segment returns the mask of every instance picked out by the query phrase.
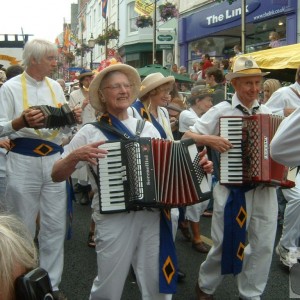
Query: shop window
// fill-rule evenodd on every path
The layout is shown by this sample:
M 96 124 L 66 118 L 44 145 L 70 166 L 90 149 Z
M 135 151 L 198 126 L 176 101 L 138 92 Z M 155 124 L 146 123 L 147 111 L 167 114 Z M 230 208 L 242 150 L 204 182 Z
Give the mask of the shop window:
M 140 54 L 138 53 L 133 53 L 135 54 L 130 54 L 126 55 L 126 63 L 132 66 L 133 67 L 137 68 L 140 67 Z
M 201 60 L 202 54 L 209 54 L 213 58 L 219 59 L 233 57 L 235 54 L 233 50 L 234 45 L 241 44 L 241 27 L 239 26 L 220 32 L 218 32 L 216 36 L 205 37 L 191 42 L 189 46 L 188 69 L 190 70 L 194 61 L 200 62 Z M 246 23 L 246 35 L 245 42 L 246 40 L 245 51 L 247 53 L 267 49 L 270 43 L 269 36 L 270 32 L 275 31 L 279 34 L 280 42 L 281 46 L 286 45 L 286 16 L 282 16 L 271 19 L 265 20 L 261 22 L 253 23 Z
M 129 33 L 135 32 L 138 31 L 138 27 L 136 25 L 136 20 L 138 16 L 138 15 L 134 9 L 135 3 L 136 2 L 132 2 L 128 4 L 128 8 L 129 24 Z
M 276 18 L 263 21 L 264 22 L 255 23 L 247 25 L 246 30 L 247 28 L 246 35 L 246 51 L 247 53 L 255 51 L 263 50 L 268 48 L 270 42 L 269 37 L 270 32 L 275 31 L 278 33 L 281 46 L 286 44 L 286 16 L 281 16 Z

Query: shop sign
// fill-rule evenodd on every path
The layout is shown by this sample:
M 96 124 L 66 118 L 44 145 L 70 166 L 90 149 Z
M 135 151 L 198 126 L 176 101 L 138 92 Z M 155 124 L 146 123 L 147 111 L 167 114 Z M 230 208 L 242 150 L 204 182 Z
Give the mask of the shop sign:
M 157 48 L 156 46 L 157 50 L 169 49 L 168 50 L 174 49 L 173 48 L 173 44 L 157 44 Z
M 241 18 L 242 12 L 241 4 L 238 0 L 238 2 L 234 3 L 228 8 L 224 11 L 223 9 L 221 10 L 217 7 L 213 11 L 213 13 L 209 14 L 201 21 L 200 20 L 200 25 L 204 27 L 211 27 L 223 25 L 227 23 L 229 23 Z M 246 15 L 247 15 L 258 9 L 261 4 L 261 1 L 254 1 L 247 3 L 245 7 Z
M 175 37 L 174 30 L 172 31 L 162 31 L 157 33 L 156 38 L 156 44 L 170 44 L 174 45 L 175 39 Z

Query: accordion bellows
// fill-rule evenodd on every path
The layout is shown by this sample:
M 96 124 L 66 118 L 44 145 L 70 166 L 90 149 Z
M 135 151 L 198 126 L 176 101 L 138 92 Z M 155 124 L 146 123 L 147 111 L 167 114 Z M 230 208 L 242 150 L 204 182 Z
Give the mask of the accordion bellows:
M 101 214 L 143 209 L 144 208 L 166 208 L 186 206 L 198 203 L 209 199 L 211 195 L 211 180 L 199 164 L 200 158 L 196 145 L 192 140 L 170 141 L 161 139 L 141 138 L 137 140 L 108 141 L 99 147 L 108 150 L 107 158 L 98 159 L 98 180 L 100 208 Z
M 59 108 L 54 107 L 47 105 L 34 106 L 30 108 L 32 108 L 41 110 L 45 117 L 44 122 L 44 128 L 48 128 L 53 129 L 62 127 L 66 126 L 70 126 L 76 124 L 76 119 L 68 104 L 64 104 Z

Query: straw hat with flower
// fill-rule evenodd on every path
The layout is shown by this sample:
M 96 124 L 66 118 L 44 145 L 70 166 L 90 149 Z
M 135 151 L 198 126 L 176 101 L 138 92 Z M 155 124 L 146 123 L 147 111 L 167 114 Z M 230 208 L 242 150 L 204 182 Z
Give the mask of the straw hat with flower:
M 91 83 L 89 89 L 89 93 L 90 103 L 94 109 L 100 112 L 104 112 L 105 108 L 99 97 L 99 91 L 102 81 L 107 74 L 114 71 L 118 71 L 125 74 L 127 76 L 129 81 L 132 86 L 131 93 L 131 104 L 137 98 L 139 91 L 141 82 L 140 77 L 136 69 L 128 65 L 118 62 L 114 62 L 100 71 L 94 78 Z

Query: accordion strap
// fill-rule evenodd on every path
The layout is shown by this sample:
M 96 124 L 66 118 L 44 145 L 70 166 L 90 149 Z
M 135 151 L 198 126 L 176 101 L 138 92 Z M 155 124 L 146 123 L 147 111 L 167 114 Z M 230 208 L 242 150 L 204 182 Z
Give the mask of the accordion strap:
M 99 122 L 94 122 L 90 123 L 101 130 L 103 130 L 102 129 L 117 135 L 122 139 L 127 140 L 125 139 L 129 139 L 130 138 L 126 135 L 128 134 L 124 134 L 120 131 L 114 127 L 107 124 L 107 123 L 100 120 Z M 137 123 L 136 130 L 136 134 L 135 132 L 136 137 L 140 137 L 140 135 L 143 129 L 145 124 L 145 120 L 138 120 Z

